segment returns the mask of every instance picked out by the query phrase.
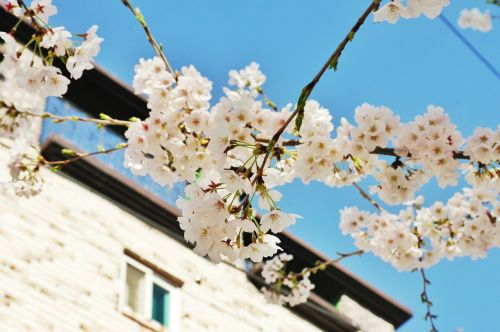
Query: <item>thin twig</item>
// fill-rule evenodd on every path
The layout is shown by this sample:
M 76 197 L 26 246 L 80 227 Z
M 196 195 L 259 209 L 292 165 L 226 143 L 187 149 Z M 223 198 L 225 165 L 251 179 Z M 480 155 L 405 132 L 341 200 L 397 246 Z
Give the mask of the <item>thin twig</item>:
M 427 278 L 425 272 L 423 268 L 420 269 L 420 271 L 423 283 L 423 289 L 421 294 L 421 298 L 422 302 L 426 304 L 426 311 L 425 320 L 430 322 L 431 327 L 430 332 L 438 332 L 437 328 L 436 328 L 434 320 L 437 319 L 437 315 L 436 315 L 431 312 L 431 308 L 433 304 L 429 299 L 429 297 L 427 291 L 427 286 L 431 284 L 430 280 Z
M 306 102 L 314 88 L 328 68 L 336 64 L 348 42 L 352 40 L 358 30 L 372 11 L 378 7 L 380 0 L 374 0 L 363 13 L 335 50 L 312 80 L 312 81 L 303 88 L 297 102 L 297 107 L 277 132 L 272 137 L 268 145 L 267 150 L 262 163 L 254 180 L 263 176 L 263 172 L 268 159 L 275 145 L 287 127 L 296 116 L 301 113 L 303 114 L 305 105 Z
M 314 267 L 309 268 L 305 268 L 299 273 L 293 273 L 289 274 L 289 276 L 294 277 L 301 277 L 308 273 L 314 274 L 322 270 L 331 265 L 334 265 L 349 257 L 356 256 L 360 256 L 365 252 L 362 250 L 356 250 L 356 251 L 348 253 L 337 253 L 338 257 L 336 259 L 330 260 L 325 261 L 315 265 Z
M 398 157 L 398 156 L 395 152 L 394 148 L 387 148 L 377 147 L 371 152 L 369 153 L 373 154 L 382 155 Z M 453 158 L 455 159 L 470 160 L 470 157 L 465 155 L 463 151 L 453 151 Z M 408 156 L 406 157 L 410 157 L 412 156 Z
M 378 203 L 363 189 L 356 183 L 352 183 L 352 184 L 357 190 L 363 198 L 364 198 L 371 204 L 380 212 L 382 212 L 382 209 Z
M 40 24 L 36 18 L 36 15 L 35 15 L 33 10 L 26 6 L 26 5 L 24 2 L 24 0 L 18 0 L 18 3 L 25 11 L 24 15 L 29 17 L 30 21 L 32 22 L 32 26 L 36 27 L 39 31 L 43 33 L 47 29 L 41 25 Z
M 67 151 L 62 153 L 64 153 L 74 155 L 74 157 L 68 159 L 55 161 L 49 161 L 44 158 L 42 161 L 42 164 L 47 165 L 54 166 L 58 166 L 65 165 L 78 160 L 92 156 L 103 154 L 108 154 L 125 148 L 129 145 L 127 143 L 123 143 L 113 148 L 108 149 L 89 153 L 79 153 L 69 150 L 65 150 Z
M 283 140 L 281 144 L 283 146 L 297 146 L 302 144 L 303 143 L 298 140 L 294 140 L 290 139 L 291 140 Z M 254 135 L 254 139 L 256 142 L 263 143 L 269 143 L 270 140 L 265 138 L 255 137 Z
M 279 110 L 275 103 L 267 96 L 261 87 L 258 87 L 256 90 L 262 97 L 264 100 L 264 102 L 276 112 L 279 112 Z
M 152 34 L 149 28 L 146 23 L 144 18 L 138 9 L 134 9 L 130 2 L 127 0 L 122 0 L 122 2 L 134 15 L 141 25 L 147 37 L 149 42 L 152 46 L 157 54 L 162 60 L 165 64 L 169 72 L 174 73 L 173 69 L 166 57 L 161 46 L 158 43 Z
M 389 156 L 398 157 L 402 157 L 395 153 L 395 148 L 383 147 L 377 147 L 369 153 L 372 154 Z M 470 160 L 470 157 L 465 155 L 463 151 L 457 150 L 459 151 L 453 151 L 453 158 L 456 159 L 466 160 Z M 289 139 L 291 140 L 284 140 L 282 143 L 283 146 L 297 146 L 303 143 L 298 140 Z M 260 143 L 269 143 L 270 139 L 256 137 L 255 140 Z M 411 155 L 405 157 L 411 158 Z
M 14 108 L 10 108 L 10 110 L 14 111 L 18 114 L 22 116 L 40 117 L 44 119 L 48 118 L 54 120 L 55 123 L 62 122 L 71 121 L 76 122 L 93 123 L 102 126 L 128 126 L 133 122 L 131 121 L 119 120 L 111 118 L 105 114 L 106 119 L 98 119 L 81 117 L 73 116 L 63 117 L 65 116 L 59 116 L 48 112 L 36 113 L 28 111 L 20 111 Z
M 302 90 L 298 99 L 297 105 L 295 109 L 277 132 L 273 135 L 266 148 L 266 152 L 260 167 L 257 165 L 257 173 L 252 182 L 252 186 L 261 181 L 262 179 L 265 166 L 275 146 L 279 139 L 293 119 L 301 112 L 303 115 L 305 104 L 314 88 L 328 68 L 334 65 L 335 69 L 339 58 L 348 42 L 352 40 L 359 29 L 371 12 L 377 9 L 381 0 L 373 0 L 344 38 L 316 75 L 314 77 L 311 82 L 306 85 Z M 244 210 L 249 204 L 249 195 L 248 194 L 240 205 Z

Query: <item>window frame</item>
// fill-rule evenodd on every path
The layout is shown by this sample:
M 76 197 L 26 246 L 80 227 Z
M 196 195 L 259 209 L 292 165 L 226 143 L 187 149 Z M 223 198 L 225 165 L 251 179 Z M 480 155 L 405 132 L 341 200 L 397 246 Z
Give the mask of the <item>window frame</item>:
M 121 265 L 121 284 L 119 306 L 119 310 L 127 316 L 131 316 L 135 319 L 139 320 L 139 323 L 147 325 L 158 331 L 180 332 L 180 306 L 181 302 L 180 295 L 180 289 L 171 283 L 165 278 L 157 273 L 151 268 L 124 253 Z M 144 313 L 135 312 L 132 308 L 128 306 L 126 297 L 127 289 L 127 264 L 135 268 L 144 273 L 145 288 L 144 301 Z M 169 307 L 168 311 L 169 317 L 169 325 L 165 326 L 152 319 L 153 291 L 153 285 L 155 284 L 169 292 Z

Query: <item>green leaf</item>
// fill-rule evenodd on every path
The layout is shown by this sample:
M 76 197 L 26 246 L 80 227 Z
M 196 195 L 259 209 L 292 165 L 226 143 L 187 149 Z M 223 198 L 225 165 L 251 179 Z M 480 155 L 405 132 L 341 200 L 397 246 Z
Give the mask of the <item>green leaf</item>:
M 352 41 L 355 35 L 355 32 L 354 31 L 350 31 L 348 35 L 348 40 L 349 42 Z
M 329 69 L 333 69 L 335 71 L 337 70 L 338 62 L 338 57 L 335 57 L 329 65 Z
M 64 155 L 71 156 L 76 156 L 76 152 L 72 150 L 68 149 L 61 149 L 61 153 Z
M 102 145 L 98 145 L 97 148 L 98 151 L 101 152 L 105 151 L 104 147 Z
M 104 113 L 100 113 L 99 115 L 100 119 L 105 120 L 111 120 L 112 118 L 105 114 Z
M 297 105 L 298 112 L 295 121 L 295 127 L 294 131 L 295 131 L 297 135 L 300 131 L 304 116 L 304 108 L 311 91 L 311 88 L 308 84 L 302 91 L 299 97 Z
M 294 131 L 296 135 L 299 135 L 300 129 L 303 121 L 304 115 L 304 111 L 302 108 L 301 112 L 300 110 L 295 121 L 295 127 Z
M 135 10 L 135 14 L 137 19 L 140 23 L 142 26 L 146 26 L 146 23 L 144 17 L 141 12 L 138 6 L 137 8 L 136 6 Z

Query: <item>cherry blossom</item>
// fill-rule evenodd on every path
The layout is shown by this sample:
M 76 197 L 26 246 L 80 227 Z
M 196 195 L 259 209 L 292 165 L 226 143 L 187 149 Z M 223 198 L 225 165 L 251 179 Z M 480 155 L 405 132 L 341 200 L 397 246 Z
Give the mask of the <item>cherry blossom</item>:
M 229 72 L 229 78 L 230 76 L 229 83 L 231 85 L 235 85 L 239 88 L 250 87 L 254 89 L 261 87 L 264 83 L 267 77 L 259 70 L 259 64 L 253 62 L 247 66 L 243 69 L 239 71 L 233 70 Z
M 33 35 L 30 41 L 25 45 L 19 45 L 11 35 L 5 32 L 0 32 L 0 37 L 5 43 L 2 47 L 2 51 L 5 55 L 5 60 L 10 66 L 11 70 L 16 72 L 17 86 L 29 92 L 43 97 L 50 96 L 61 96 L 66 93 L 70 81 L 62 75 L 60 70 L 52 65 L 53 59 L 57 57 L 64 62 L 72 78 L 77 79 L 81 77 L 84 71 L 94 68 L 93 60 L 100 50 L 100 43 L 104 40 L 96 35 L 97 27 L 95 25 L 88 29 L 86 33 L 82 35 L 84 39 L 80 45 L 75 47 L 71 39 L 72 34 L 63 27 L 52 27 L 48 25 L 49 17 L 57 14 L 57 8 L 53 5 L 51 0 L 33 0 L 30 6 L 29 16 L 36 27 L 40 28 L 40 35 Z M 33 57 L 27 46 L 33 43 L 38 47 L 48 50 L 47 55 Z M 16 1 L 9 1 L 6 8 L 16 15 L 20 16 L 25 14 Z
M 460 14 L 458 21 L 458 25 L 463 29 L 470 29 L 482 32 L 488 32 L 492 30 L 492 18 L 489 12 L 487 11 L 483 13 L 477 8 L 473 8 L 471 9 L 463 9 Z
M 49 49 L 53 48 L 55 55 L 60 56 L 64 56 L 68 48 L 72 47 L 71 36 L 70 32 L 66 31 L 64 27 L 57 27 L 47 31 L 44 35 L 40 44 L 43 48 Z
M 412 17 L 417 17 L 423 14 L 429 19 L 433 19 L 440 15 L 443 8 L 450 4 L 450 0 L 408 0 L 408 11 Z
M 96 35 L 98 27 L 95 25 L 89 28 L 85 34 L 85 39 L 80 46 L 76 47 L 72 53 L 68 58 L 66 64 L 66 68 L 70 73 L 72 78 L 79 79 L 82 75 L 84 70 L 89 70 L 94 67 L 92 62 L 94 57 L 99 53 L 100 49 L 100 43 L 104 40 Z
M 261 221 L 260 219 L 262 231 L 266 232 L 270 230 L 274 233 L 278 233 L 289 227 L 291 225 L 295 224 L 296 220 L 299 216 L 292 214 L 286 214 L 279 210 L 274 210 L 261 217 Z
M 178 220 L 186 241 L 192 244 L 196 253 L 216 263 L 246 259 L 259 263 L 263 261 L 262 278 L 272 286 L 263 288 L 264 295 L 272 302 L 294 306 L 305 302 L 314 286 L 309 277 L 327 265 L 320 265 L 297 272 L 288 272 L 286 265 L 294 257 L 280 252 L 280 240 L 277 235 L 295 223 L 300 216 L 280 210 L 281 193 L 278 188 L 299 178 L 305 185 L 315 180 L 331 187 L 353 186 L 376 208 L 376 212 L 362 211 L 355 207 L 347 207 L 341 211 L 339 227 L 344 235 L 350 235 L 360 250 L 370 252 L 402 271 L 428 268 L 443 259 L 468 256 L 474 259 L 485 257 L 489 249 L 499 247 L 500 189 L 500 126 L 495 129 L 478 127 L 466 140 L 441 106 L 428 105 L 426 112 L 405 123 L 388 106 L 363 103 L 355 108 L 353 118 L 334 118 L 335 114 L 317 101 L 300 97 L 296 105 L 290 102 L 279 108 L 264 93 L 265 76 L 255 61 L 242 69 L 229 71 L 228 87 L 223 88 L 223 97 L 212 101 L 212 82 L 192 64 L 173 71 L 158 46 L 158 56 L 140 60 L 134 69 L 133 90 L 147 100 L 148 117 L 127 122 L 124 164 L 133 174 L 150 177 L 163 187 L 184 183 L 184 197 L 175 201 L 182 213 Z M 6 79 L 0 82 L 0 135 L 10 139 L 25 138 L 15 144 L 9 166 L 12 182 L 9 187 L 21 196 L 30 197 L 41 191 L 43 181 L 39 172 L 42 165 L 51 166 L 39 154 L 34 142 L 33 127 L 26 114 L 41 116 L 35 106 L 46 96 L 64 96 L 71 81 L 53 64 L 56 59 L 62 60 L 72 79 L 79 79 L 85 70 L 91 70 L 103 40 L 97 34 L 97 26 L 92 26 L 83 34 L 72 34 L 63 27 L 50 27 L 47 21 L 58 11 L 50 0 L 33 0 L 27 13 L 13 0 L 7 2 L 6 9 L 18 16 L 26 16 L 39 31 L 26 45 L 19 45 L 10 33 L 0 32 L 4 59 L 0 66 L 0 74 Z M 374 10 L 374 21 L 395 24 L 400 18 L 409 19 L 424 16 L 434 20 L 448 4 L 450 0 L 394 0 L 381 4 L 373 1 L 364 17 Z M 461 174 L 468 184 L 445 202 L 437 201 L 424 208 L 420 189 L 434 177 L 440 187 L 458 186 Z M 485 32 L 491 30 L 491 15 L 475 9 L 461 11 L 459 26 Z M 399 213 L 387 210 L 382 206 L 403 204 Z M 373 198 L 360 187 L 366 179 L 370 185 L 369 191 Z M 36 56 L 28 49 L 33 46 L 46 53 Z M 353 28 L 344 42 L 350 41 L 357 29 Z M 83 38 L 80 45 L 71 40 L 73 36 Z M 291 122 L 296 115 L 299 124 Z
M 426 268 L 435 264 L 440 260 L 444 258 L 452 259 L 460 256 L 470 256 L 474 258 L 484 258 L 490 248 L 500 246 L 500 232 L 495 221 L 498 216 L 498 204 L 499 186 L 495 188 L 465 188 L 462 193 L 457 193 L 450 198 L 447 203 L 436 202 L 429 207 L 425 208 L 415 202 L 410 206 L 396 214 L 383 211 L 379 214 L 374 214 L 358 210 L 355 206 L 341 211 L 341 219 L 340 226 L 343 234 L 350 234 L 355 240 L 356 246 L 365 251 L 370 251 L 390 263 L 399 270 L 409 271 L 420 268 Z
M 434 19 L 440 15 L 444 7 L 448 6 L 450 2 L 449 0 L 407 0 L 406 5 L 399 0 L 391 0 L 382 5 L 374 14 L 374 22 L 381 22 L 386 21 L 391 24 L 395 24 L 400 18 L 410 19 L 419 17 L 423 14 L 430 19 Z
M 52 0 L 33 0 L 29 8 L 33 11 L 36 16 L 36 18 L 46 25 L 49 21 L 49 17 L 53 16 L 58 13 L 57 12 L 57 7 L 52 4 Z
M 395 24 L 401 17 L 405 18 L 409 18 L 408 9 L 402 4 L 400 0 L 397 0 L 388 2 L 379 8 L 374 14 L 374 21 L 377 22 L 387 21 L 388 23 Z
M 266 261 L 262 269 L 261 274 L 267 284 L 272 286 L 270 287 L 263 287 L 262 291 L 267 300 L 272 303 L 287 304 L 293 307 L 299 304 L 306 302 L 310 294 L 311 290 L 315 288 L 309 279 L 311 274 L 308 270 L 298 274 L 292 273 L 286 273 L 286 263 L 292 260 L 293 256 L 285 253 L 281 253 Z
M 28 146 L 21 143 L 10 150 L 10 160 L 8 164 L 12 181 L 7 187 L 7 189 L 12 189 L 16 195 L 27 198 L 36 195 L 41 192 L 43 185 L 43 179 L 39 173 L 40 170 L 39 155 L 38 149 L 34 145 Z

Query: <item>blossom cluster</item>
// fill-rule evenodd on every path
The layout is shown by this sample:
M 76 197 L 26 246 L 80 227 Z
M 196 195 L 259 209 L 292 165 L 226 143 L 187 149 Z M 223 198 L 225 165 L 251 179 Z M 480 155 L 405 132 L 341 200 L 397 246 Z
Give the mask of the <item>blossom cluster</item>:
M 483 13 L 477 8 L 473 8 L 471 9 L 463 9 L 460 14 L 458 21 L 458 25 L 463 29 L 470 29 L 482 32 L 488 32 L 492 30 L 492 18 L 489 12 L 487 11 Z
M 454 152 L 459 150 L 464 141 L 455 126 L 444 112 L 443 108 L 430 105 L 424 115 L 416 117 L 414 121 L 402 125 L 398 128 L 398 132 L 395 136 L 393 142 L 396 154 L 401 157 L 395 164 L 390 165 L 385 162 L 375 177 L 380 184 L 371 188 L 373 192 L 377 192 L 382 200 L 389 204 L 399 204 L 412 199 L 415 192 L 433 176 L 437 177 L 438 183 L 442 188 L 448 185 L 456 185 L 459 174 L 457 170 L 460 164 L 454 157 Z
M 444 8 L 450 4 L 450 0 L 407 0 L 406 4 L 402 3 L 401 0 L 391 0 L 382 5 L 374 14 L 374 21 L 379 22 L 386 21 L 392 24 L 396 23 L 401 18 L 410 19 L 420 17 L 423 13 L 428 19 L 433 19 L 439 16 Z
M 0 32 L 0 39 L 4 42 L 1 48 L 6 64 L 15 74 L 17 86 L 31 93 L 41 97 L 54 96 L 61 96 L 67 91 L 70 80 L 62 74 L 61 70 L 52 63 L 57 59 L 63 61 L 72 78 L 77 79 L 81 77 L 84 70 L 93 69 L 92 59 L 100 52 L 100 43 L 104 40 L 96 35 L 97 26 L 90 27 L 85 34 L 77 35 L 83 40 L 77 42 L 72 40 L 72 34 L 63 27 L 52 27 L 48 25 L 49 18 L 57 13 L 57 9 L 50 0 L 33 0 L 26 12 L 15 0 L 9 0 L 5 6 L 9 11 L 20 17 L 30 17 L 33 25 L 37 28 L 37 32 L 26 45 L 19 45 L 11 34 L 6 32 Z M 36 56 L 29 50 L 28 46 L 33 46 Z
M 29 145 L 36 139 L 34 133 L 34 122 L 25 116 L 21 116 L 21 112 L 29 111 L 39 115 L 41 106 L 43 102 L 42 98 L 17 87 L 15 81 L 15 73 L 7 67 L 6 62 L 0 62 L 0 137 L 4 137 L 10 139 L 15 140 L 19 143 L 22 141 Z
M 310 294 L 311 290 L 316 287 L 310 282 L 310 273 L 306 270 L 299 274 L 291 273 L 287 273 L 286 268 L 286 263 L 292 260 L 294 256 L 284 253 L 282 253 L 264 262 L 261 274 L 268 287 L 262 287 L 262 291 L 268 301 L 269 302 L 279 304 L 287 304 L 293 307 L 299 304 L 306 302 Z
M 270 152 L 268 143 L 291 114 L 291 103 L 281 109 L 271 110 L 259 99 L 265 77 L 254 62 L 240 71 L 231 71 L 229 81 L 236 89 L 225 88 L 223 97 L 210 108 L 211 82 L 191 66 L 182 68 L 180 72 L 170 73 L 160 57 L 141 61 L 137 66 L 133 85 L 136 93 L 147 95 L 150 115 L 147 119 L 135 121 L 125 133 L 129 143 L 124 162 L 135 174 L 148 175 L 163 186 L 183 181 L 199 186 L 198 192 L 210 193 L 211 200 L 217 196 L 224 213 L 209 219 L 196 217 L 205 213 L 191 207 L 183 209 L 182 224 L 187 240 L 197 245 L 203 243 L 196 251 L 219 262 L 221 254 L 231 260 L 242 257 L 240 252 L 227 251 L 246 247 L 237 238 L 244 224 L 257 242 L 262 244 L 263 235 L 282 231 L 295 222 L 296 216 L 282 212 L 277 205 L 282 195 L 274 188 L 299 178 L 306 184 L 313 180 L 337 187 L 351 185 L 370 175 L 377 181 L 369 190 L 387 204 L 396 205 L 412 200 L 419 189 L 434 176 L 441 186 L 456 185 L 460 172 L 465 172 L 474 188 L 485 182 L 498 181 L 498 174 L 494 171 L 499 159 L 499 131 L 480 128 L 466 141 L 441 107 L 430 105 L 425 114 L 417 116 L 413 121 L 404 124 L 388 107 L 363 104 L 355 109 L 354 124 L 343 118 L 334 135 L 333 119 L 329 111 L 314 100 L 307 101 L 302 126 L 296 133 L 291 126 L 283 128 L 284 134 Z M 261 260 L 277 251 L 264 249 L 255 252 L 254 260 Z M 392 149 L 393 159 L 379 156 L 380 149 Z M 462 159 L 470 158 L 468 163 L 460 163 L 456 157 L 466 142 Z M 262 210 L 271 211 L 259 219 L 255 213 L 255 205 Z M 212 234 L 203 228 L 210 219 L 210 229 L 220 229 Z
M 133 84 L 136 93 L 146 95 L 151 115 L 143 121 L 138 120 L 132 123 L 125 135 L 128 139 L 128 147 L 125 154 L 125 166 L 130 168 L 134 174 L 149 175 L 157 182 L 163 185 L 170 185 L 183 180 L 191 184 L 186 187 L 186 199 L 179 199 L 177 203 L 183 212 L 179 220 L 187 241 L 195 244 L 195 252 L 203 256 L 208 255 L 212 260 L 217 262 L 224 258 L 231 260 L 249 258 L 257 262 L 278 252 L 279 239 L 270 233 L 279 233 L 295 222 L 296 215 L 283 213 L 276 205 L 282 194 L 271 188 L 282 183 L 281 174 L 277 169 L 266 168 L 257 181 L 258 166 L 262 163 L 262 145 L 258 144 L 258 139 L 269 139 L 287 118 L 290 106 L 279 113 L 262 108 L 262 102 L 256 100 L 258 88 L 266 79 L 254 62 L 242 70 L 231 72 L 229 81 L 237 90 L 224 89 L 225 95 L 209 110 L 212 84 L 192 66 L 183 68 L 177 73 L 170 73 L 160 57 L 142 61 L 135 67 L 136 73 Z M 254 197 L 261 211 L 270 211 L 258 218 L 252 204 Z M 242 240 L 247 236 L 251 239 L 248 243 Z
M 500 190 L 498 185 L 478 188 L 464 188 L 463 192 L 454 194 L 446 203 L 438 201 L 434 203 L 429 207 L 422 207 L 424 197 L 420 196 L 415 200 L 408 203 L 408 207 L 396 214 L 386 211 L 382 211 L 378 214 L 361 211 L 356 207 L 345 208 L 341 212 L 341 221 L 339 225 L 342 233 L 351 235 L 355 241 L 355 245 L 360 249 L 367 252 L 371 252 L 401 271 L 409 271 L 421 268 L 427 268 L 435 264 L 444 258 L 451 259 L 462 256 L 470 256 L 474 259 L 485 257 L 489 249 L 500 246 L 500 229 L 498 225 L 498 219 L 500 215 L 500 204 L 498 197 Z
M 380 209 L 378 215 L 348 207 L 341 212 L 341 231 L 354 237 L 357 246 L 364 251 L 370 251 L 402 271 L 431 266 L 441 259 L 462 256 L 483 257 L 491 247 L 499 247 L 500 233 L 497 229 L 500 207 L 498 200 L 500 185 L 500 129 L 478 128 L 465 140 L 442 107 L 429 105 L 426 112 L 406 124 L 387 107 L 364 103 L 355 109 L 353 122 L 341 117 L 336 128 L 330 111 L 313 100 L 306 100 L 300 128 L 293 128 L 293 103 L 278 109 L 261 90 L 266 78 L 257 63 L 229 72 L 229 86 L 218 101 L 212 102 L 212 82 L 191 65 L 172 73 L 163 57 L 158 56 L 147 60 L 141 59 L 135 67 L 133 86 L 135 93 L 146 97 L 150 115 L 145 120 L 133 119 L 126 131 L 127 145 L 123 164 L 136 175 L 149 176 L 163 187 L 186 182 L 185 197 L 176 201 L 182 213 L 178 220 L 186 241 L 192 243 L 197 254 L 208 257 L 213 261 L 249 259 L 257 263 L 280 252 L 278 234 L 294 224 L 299 216 L 282 211 L 278 205 L 283 195 L 276 188 L 299 178 L 305 185 L 316 180 L 334 188 L 355 184 L 364 197 L 368 197 L 357 184 L 370 176 L 375 180 L 369 191 L 388 205 L 411 204 L 397 214 Z M 73 79 L 81 78 L 83 71 L 93 68 L 92 59 L 98 54 L 102 40 L 96 35 L 97 27 L 93 26 L 84 35 L 76 35 L 83 39 L 78 46 L 64 27 L 50 27 L 47 20 L 58 11 L 49 0 L 33 0 L 27 12 L 13 0 L 7 2 L 7 9 L 20 17 L 28 17 L 39 30 L 26 45 L 18 45 L 11 33 L 0 32 L 5 82 L 0 83 L 0 134 L 13 138 L 28 131 L 32 124 L 19 115 L 19 110 L 29 110 L 45 96 L 63 96 L 70 82 L 53 63 L 62 60 Z M 294 305 L 304 302 L 312 289 L 309 272 L 285 273 L 286 263 L 293 258 L 283 253 L 265 262 L 262 274 L 266 282 L 275 286 L 263 290 L 274 301 Z M 38 173 L 41 163 L 35 148 L 19 145 L 10 165 L 12 180 L 19 195 L 28 196 L 39 193 L 42 181 Z M 394 23 L 400 18 L 437 17 L 450 0 L 409 0 L 404 3 L 394 0 L 380 7 L 374 14 L 375 20 Z M 471 187 L 456 194 L 445 204 L 440 201 L 425 209 L 420 199 L 415 200 L 418 190 L 434 177 L 441 187 L 457 185 L 461 172 Z M 25 99 L 23 93 L 33 95 L 36 100 Z M 28 51 L 31 44 L 38 55 Z
M 39 155 L 37 147 L 37 123 L 30 118 L 24 115 L 23 112 L 29 112 L 33 114 L 40 114 L 43 106 L 43 99 L 24 90 L 17 87 L 15 80 L 15 72 L 9 69 L 5 61 L 0 63 L 0 138 L 10 140 L 10 142 L 15 142 L 9 151 L 8 166 L 11 177 L 11 181 L 4 183 L 0 183 L 0 189 L 13 192 L 17 195 L 23 197 L 30 197 L 36 195 L 41 192 L 43 185 L 43 180 L 39 172 Z
M 18 196 L 28 198 L 39 194 L 42 190 L 44 181 L 39 172 L 41 165 L 38 161 L 40 155 L 38 148 L 34 145 L 27 145 L 21 144 L 13 147 L 10 152 L 10 159 L 8 163 L 9 172 L 12 180 L 8 184 L 2 183 L 1 188 L 7 191 L 13 191 Z
M 277 245 L 281 242 L 278 237 L 269 233 L 279 233 L 295 222 L 297 215 L 287 214 L 274 208 L 259 219 L 252 210 L 248 209 L 243 198 L 253 194 L 253 189 L 249 180 L 242 178 L 233 171 L 224 171 L 217 181 L 212 180 L 206 185 L 190 184 L 185 187 L 185 198 L 179 198 L 176 203 L 182 211 L 182 216 L 178 218 L 181 228 L 184 232 L 185 239 L 195 245 L 194 251 L 201 256 L 207 255 L 213 261 L 217 263 L 224 259 L 232 261 L 249 258 L 254 262 L 261 262 L 263 258 L 272 256 L 282 249 Z

